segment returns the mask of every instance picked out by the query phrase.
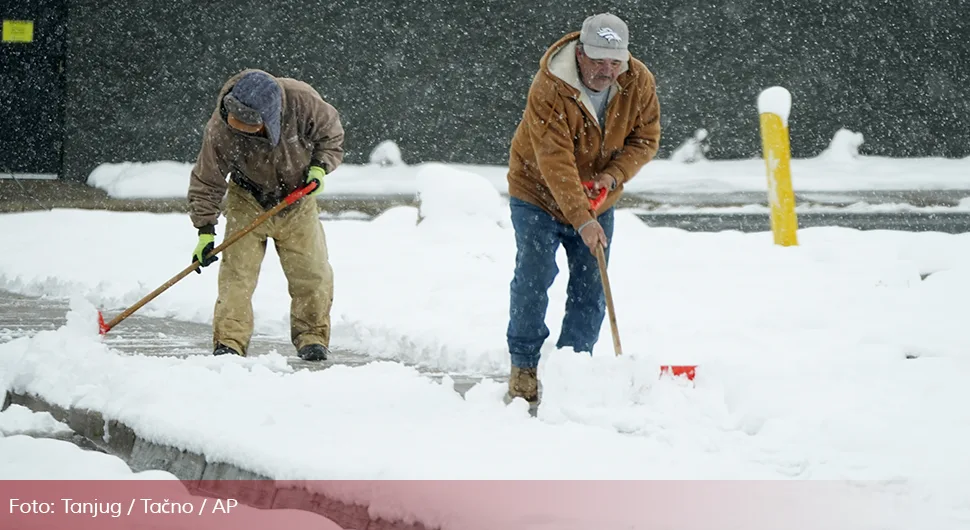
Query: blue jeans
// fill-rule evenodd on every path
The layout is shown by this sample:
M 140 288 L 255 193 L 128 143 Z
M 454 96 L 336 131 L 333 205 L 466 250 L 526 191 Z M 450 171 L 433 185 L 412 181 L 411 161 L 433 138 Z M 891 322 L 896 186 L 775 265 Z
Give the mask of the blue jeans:
M 538 366 L 541 348 L 550 333 L 545 321 L 549 299 L 547 294 L 559 271 L 555 258 L 560 244 L 565 248 L 569 270 L 565 313 L 557 348 L 571 347 L 576 351 L 591 352 L 598 338 L 605 314 L 605 298 L 596 257 L 585 244 L 577 231 L 569 225 L 561 223 L 539 207 L 513 197 L 509 199 L 517 249 L 514 276 L 510 286 L 510 307 L 507 340 L 513 366 L 528 368 Z M 613 208 L 597 217 L 609 241 L 605 254 L 608 263 L 613 231 Z

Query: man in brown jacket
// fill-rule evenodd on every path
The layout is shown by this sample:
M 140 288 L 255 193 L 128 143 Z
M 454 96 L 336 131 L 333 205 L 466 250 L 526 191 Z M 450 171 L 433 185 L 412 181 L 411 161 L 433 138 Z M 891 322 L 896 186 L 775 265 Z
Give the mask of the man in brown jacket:
M 596 245 L 603 245 L 607 261 L 613 228 L 613 207 L 627 184 L 658 152 L 660 133 L 659 110 L 654 76 L 643 63 L 631 56 L 628 50 L 629 31 L 624 21 L 608 12 L 586 18 L 580 31 L 567 34 L 546 51 L 530 87 L 524 114 L 512 140 L 508 176 L 511 211 L 517 247 L 514 275 L 510 288 L 510 318 L 506 335 L 512 364 L 508 398 L 520 397 L 533 403 L 538 401 L 537 369 L 542 345 L 550 334 L 545 322 L 549 290 L 558 272 L 556 256 L 560 244 L 564 247 L 569 265 L 566 308 L 557 348 L 571 347 L 576 351 L 591 352 L 598 337 L 605 314 L 605 300 L 595 253 Z M 606 198 L 596 211 L 591 210 L 590 198 L 605 190 Z
M 273 76 L 261 70 L 249 69 L 230 77 L 219 92 L 214 110 L 205 127 L 200 153 L 191 174 L 188 194 L 190 218 L 200 237 L 192 258 L 206 267 L 219 259 L 205 256 L 214 246 L 215 230 L 224 197 L 228 194 L 225 207 L 226 236 L 249 225 L 253 220 L 294 191 L 316 180 L 317 186 L 312 195 L 322 190 L 324 176 L 333 172 L 342 162 L 344 133 L 338 112 L 305 82 Z M 267 220 L 224 250 L 218 278 L 218 298 L 214 307 L 213 338 L 214 354 L 246 355 L 253 329 L 252 295 L 255 289 L 268 238 L 272 238 L 288 283 L 292 342 L 302 360 L 325 360 L 329 354 L 330 314 L 333 298 L 333 274 L 315 197 L 304 197 Z

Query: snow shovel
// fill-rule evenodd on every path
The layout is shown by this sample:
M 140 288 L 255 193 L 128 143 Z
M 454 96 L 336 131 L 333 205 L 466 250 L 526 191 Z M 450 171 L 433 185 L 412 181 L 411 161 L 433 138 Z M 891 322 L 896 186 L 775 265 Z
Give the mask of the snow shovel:
M 232 234 L 219 245 L 215 247 L 205 256 L 206 258 L 216 255 L 264 222 L 285 208 L 311 192 L 317 187 L 317 182 L 312 182 L 304 187 L 296 190 L 285 197 L 282 202 L 262 214 L 244 228 Z M 169 280 L 117 316 L 109 322 L 105 323 L 102 313 L 98 310 L 99 332 L 103 336 L 126 318 L 186 276 L 200 267 L 201 263 L 194 260 L 192 263 Z
M 602 245 L 596 245 L 596 255 L 605 296 L 613 341 L 614 350 L 616 356 L 622 355 L 622 350 L 610 284 L 608 275 L 604 249 Z M 660 365 L 661 375 L 668 374 L 675 376 L 685 376 L 690 380 L 694 380 L 696 365 Z M 595 218 L 595 211 L 601 206 L 607 195 L 607 189 L 603 188 L 597 197 L 590 199 L 590 208 Z M 584 182 L 585 187 L 592 190 L 594 182 Z

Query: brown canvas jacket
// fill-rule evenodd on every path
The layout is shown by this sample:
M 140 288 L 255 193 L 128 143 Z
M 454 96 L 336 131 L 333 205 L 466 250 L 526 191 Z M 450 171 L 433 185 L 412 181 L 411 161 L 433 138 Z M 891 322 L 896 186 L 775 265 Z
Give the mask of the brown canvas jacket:
M 606 135 L 602 132 L 589 99 L 582 90 L 575 54 L 579 31 L 563 37 L 546 51 L 531 85 L 522 119 L 515 132 L 511 145 L 508 178 L 510 196 L 539 206 L 559 220 L 576 228 L 593 219 L 588 198 L 581 183 L 592 180 L 603 171 L 616 178 L 618 185 L 596 212 L 597 216 L 615 204 L 623 192 L 623 186 L 658 152 L 660 137 L 660 112 L 654 76 L 642 62 L 632 57 L 626 70 L 619 76 L 611 89 L 606 121 Z
M 215 108 L 206 125 L 198 158 L 191 172 L 187 198 L 190 205 L 190 218 L 196 228 L 211 228 L 217 224 L 221 204 L 228 186 L 227 177 L 243 186 L 267 209 L 277 204 L 288 194 L 305 185 L 306 174 L 310 165 L 319 165 L 329 175 L 342 163 L 344 132 L 337 110 L 323 99 L 314 88 L 302 81 L 281 77 L 275 78 L 282 88 L 282 112 L 279 144 L 274 147 L 265 135 L 250 135 L 233 129 L 228 125 L 222 103 L 223 97 L 242 75 L 253 70 L 246 70 L 230 78 L 220 90 Z

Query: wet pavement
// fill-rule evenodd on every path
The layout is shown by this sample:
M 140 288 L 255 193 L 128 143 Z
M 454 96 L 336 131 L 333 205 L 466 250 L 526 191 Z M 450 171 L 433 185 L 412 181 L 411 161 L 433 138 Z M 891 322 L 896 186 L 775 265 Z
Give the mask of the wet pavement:
M 104 336 L 104 343 L 121 354 L 183 357 L 198 355 L 212 355 L 211 325 L 142 315 L 135 312 Z M 69 310 L 69 301 L 53 298 L 25 296 L 0 290 L 0 344 L 46 330 L 55 330 L 66 323 L 66 316 Z M 289 366 L 295 370 L 322 370 L 335 365 L 358 366 L 379 360 L 358 351 L 347 349 L 333 348 L 328 360 L 319 362 L 307 362 L 296 356 L 295 349 L 286 337 L 255 334 L 252 339 L 249 356 L 257 356 L 275 352 L 286 357 Z M 434 380 L 441 380 L 446 374 L 455 381 L 455 389 L 462 395 L 482 378 L 474 375 L 421 371 Z M 115 313 L 105 312 L 104 317 L 106 321 L 114 317 Z
M 797 214 L 798 227 L 802 229 L 816 227 L 834 226 L 862 230 L 890 230 L 916 232 L 925 232 L 930 231 L 956 234 L 970 232 L 970 211 L 964 212 L 868 212 L 861 213 L 841 212 L 810 212 Z M 637 216 L 649 226 L 678 228 L 688 231 L 719 232 L 724 231 L 759 232 L 772 230 L 768 214 L 752 213 L 692 213 L 686 214 L 676 213 L 638 212 Z

